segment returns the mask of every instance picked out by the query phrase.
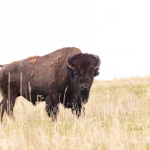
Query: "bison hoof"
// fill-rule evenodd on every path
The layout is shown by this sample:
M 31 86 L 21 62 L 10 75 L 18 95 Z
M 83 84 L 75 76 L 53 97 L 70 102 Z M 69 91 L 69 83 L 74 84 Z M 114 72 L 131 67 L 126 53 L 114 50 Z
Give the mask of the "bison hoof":
M 10 120 L 13 122 L 15 122 L 15 117 L 13 116 L 9 116 Z
M 55 115 L 52 116 L 52 121 L 55 122 L 57 122 L 57 116 Z
M 81 115 L 81 111 L 77 110 L 76 111 L 76 116 L 79 118 Z
M 59 109 L 57 105 L 55 108 L 54 106 L 52 113 L 51 112 L 52 120 L 53 122 L 57 121 L 57 116 L 59 112 Z
M 76 115 L 78 118 L 81 116 L 81 110 L 76 109 L 78 110 L 72 109 L 72 114 Z

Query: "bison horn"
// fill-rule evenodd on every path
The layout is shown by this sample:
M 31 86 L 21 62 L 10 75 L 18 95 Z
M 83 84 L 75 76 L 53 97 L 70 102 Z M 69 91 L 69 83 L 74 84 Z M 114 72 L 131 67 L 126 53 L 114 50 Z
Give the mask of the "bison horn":
M 101 63 L 100 58 L 97 56 L 93 56 L 97 58 L 95 59 L 98 59 L 98 63 L 94 68 L 94 70 L 98 69 Z
M 68 58 L 66 63 L 68 68 L 72 69 L 73 71 L 74 69 L 74 67 L 68 63 Z

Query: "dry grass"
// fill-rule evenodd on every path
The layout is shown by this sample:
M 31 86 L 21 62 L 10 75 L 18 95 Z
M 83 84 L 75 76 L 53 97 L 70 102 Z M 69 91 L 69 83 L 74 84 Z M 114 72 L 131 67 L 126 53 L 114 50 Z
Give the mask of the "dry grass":
M 53 123 L 47 116 L 45 109 L 45 103 L 41 103 L 36 107 L 32 106 L 29 102 L 20 97 L 17 100 L 15 107 L 14 114 L 16 118 L 16 122 L 14 123 L 10 121 L 5 113 L 4 118 L 2 125 L 0 125 L 0 150 L 24 150 L 22 149 L 36 150 L 97 150 L 146 150 L 150 149 L 150 77 L 146 77 L 144 78 L 134 78 L 118 80 L 108 81 L 95 81 L 92 88 L 90 97 L 89 102 L 85 105 L 86 113 L 85 118 L 83 115 L 79 120 L 72 114 L 70 110 L 63 108 L 60 104 L 60 111 L 57 123 Z

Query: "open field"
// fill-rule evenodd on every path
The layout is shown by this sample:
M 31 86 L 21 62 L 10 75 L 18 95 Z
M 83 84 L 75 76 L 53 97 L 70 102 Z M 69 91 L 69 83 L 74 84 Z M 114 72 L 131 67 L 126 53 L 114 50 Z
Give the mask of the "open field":
M 64 109 L 60 104 L 60 111 L 58 117 L 58 121 L 54 124 L 48 117 L 45 110 L 45 102 L 39 104 L 35 107 L 23 98 L 21 97 L 17 99 L 14 110 L 14 114 L 17 122 L 13 123 L 8 117 L 5 113 L 4 118 L 2 125 L 0 125 L 0 150 L 62 150 L 150 150 L 150 77 L 146 77 L 144 78 L 134 78 L 118 80 L 108 81 L 94 81 L 91 92 L 90 96 L 89 101 L 85 106 L 85 111 L 86 115 L 78 119 L 73 115 L 69 109 Z

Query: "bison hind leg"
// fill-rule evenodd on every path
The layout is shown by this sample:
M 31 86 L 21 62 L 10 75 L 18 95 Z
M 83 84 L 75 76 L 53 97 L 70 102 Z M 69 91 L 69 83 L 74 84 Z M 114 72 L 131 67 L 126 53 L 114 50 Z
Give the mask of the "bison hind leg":
M 46 111 L 49 117 L 52 117 L 52 121 L 57 121 L 57 116 L 59 112 L 59 110 L 58 105 L 54 106 L 52 104 L 52 98 L 51 100 L 50 96 L 47 96 L 45 100 L 46 102 Z
M 4 113 L 6 109 L 7 101 L 7 99 L 5 98 L 3 98 L 0 104 L 0 119 L 2 123 Z
M 57 121 L 57 116 L 59 112 L 59 110 L 58 106 L 54 106 L 56 107 L 53 107 L 52 116 L 52 120 L 53 122 Z
M 0 104 L 0 118 L 2 123 L 2 121 L 5 110 L 7 114 L 11 120 L 15 121 L 15 118 L 13 113 L 13 109 L 15 104 L 16 96 L 12 96 L 10 99 L 10 103 L 8 99 L 8 98 L 4 96 L 3 99 Z
M 7 105 L 8 109 L 6 109 L 6 112 L 9 117 L 11 120 L 15 121 L 15 118 L 13 112 L 14 107 L 16 98 L 17 97 L 17 93 L 16 95 L 13 95 L 10 99 L 10 101 Z
M 52 112 L 53 108 L 52 107 L 52 103 L 50 97 L 51 96 L 47 96 L 45 100 L 46 102 L 46 111 L 49 117 L 53 116 L 52 115 Z

